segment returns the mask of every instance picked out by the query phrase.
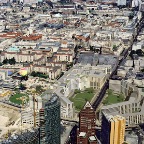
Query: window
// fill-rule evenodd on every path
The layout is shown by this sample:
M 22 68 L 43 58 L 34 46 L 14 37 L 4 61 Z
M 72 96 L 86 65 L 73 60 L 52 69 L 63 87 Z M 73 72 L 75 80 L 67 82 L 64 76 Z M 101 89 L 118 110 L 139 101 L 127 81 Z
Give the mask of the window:
M 88 125 L 88 129 L 91 129 L 91 125 Z

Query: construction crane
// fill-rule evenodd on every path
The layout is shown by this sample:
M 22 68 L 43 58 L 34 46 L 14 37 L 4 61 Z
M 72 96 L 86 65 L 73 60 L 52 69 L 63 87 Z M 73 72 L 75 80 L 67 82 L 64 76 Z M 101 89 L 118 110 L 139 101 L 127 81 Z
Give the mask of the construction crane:
M 38 94 L 36 90 L 37 89 L 30 91 L 32 92 L 33 104 L 33 110 L 34 124 L 34 129 L 36 126 L 36 111 L 35 102 L 37 102 L 36 97 L 37 93 Z
M 36 114 L 35 107 L 36 97 L 35 99 L 36 94 L 33 94 L 33 110 L 34 122 L 34 127 L 36 127 Z
M 18 100 L 21 100 L 22 102 L 22 109 L 23 111 L 24 110 L 24 106 L 26 103 L 28 98 L 29 97 L 23 96 L 19 98 L 15 98 Z M 22 112 L 21 110 L 21 128 L 22 126 Z

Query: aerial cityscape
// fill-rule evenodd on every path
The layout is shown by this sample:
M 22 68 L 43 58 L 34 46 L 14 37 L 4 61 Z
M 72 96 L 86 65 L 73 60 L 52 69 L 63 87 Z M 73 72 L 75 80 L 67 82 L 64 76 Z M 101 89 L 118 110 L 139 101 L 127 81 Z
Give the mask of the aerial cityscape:
M 0 0 L 0 144 L 144 144 L 144 0 Z

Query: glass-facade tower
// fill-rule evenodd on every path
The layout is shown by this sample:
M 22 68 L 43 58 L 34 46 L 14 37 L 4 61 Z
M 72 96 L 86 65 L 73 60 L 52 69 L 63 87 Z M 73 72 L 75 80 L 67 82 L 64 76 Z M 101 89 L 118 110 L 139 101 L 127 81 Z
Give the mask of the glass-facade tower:
M 43 98 L 43 107 L 40 112 L 40 120 L 41 132 L 44 137 L 44 143 L 47 144 L 60 144 L 60 128 L 61 130 L 60 123 L 60 101 L 59 97 L 55 94 L 46 94 Z

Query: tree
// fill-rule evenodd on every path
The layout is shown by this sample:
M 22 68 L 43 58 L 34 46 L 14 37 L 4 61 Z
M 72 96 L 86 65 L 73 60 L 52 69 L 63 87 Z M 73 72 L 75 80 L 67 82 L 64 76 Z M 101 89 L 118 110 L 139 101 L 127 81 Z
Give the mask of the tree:
M 138 49 L 137 51 L 136 49 L 136 54 L 139 56 L 144 56 L 144 52 L 140 49 Z
M 80 90 L 76 89 L 74 93 L 77 94 L 81 92 Z
M 36 77 L 37 75 L 35 71 L 32 71 L 31 76 Z
M 2 63 L 5 64 L 6 64 L 8 63 L 8 59 L 6 59 L 8 58 L 4 59 Z
M 90 51 L 93 51 L 94 50 L 94 46 L 90 46 Z
M 99 49 L 95 49 L 94 52 L 98 53 L 100 50 Z
M 117 50 L 117 46 L 115 45 L 113 45 L 113 51 L 116 51 Z
M 9 59 L 8 62 L 11 66 L 13 64 L 12 59 Z
M 133 13 L 129 13 L 131 14 L 128 16 L 130 20 L 133 19 L 134 15 Z
M 87 100 L 89 99 L 85 98 L 85 102 L 89 101 Z
M 75 11 L 73 11 L 72 14 L 75 15 Z
M 14 13 L 17 11 L 13 10 L 11 11 Z
M 133 54 L 136 54 L 136 51 L 134 50 L 132 50 L 129 55 L 133 60 Z
M 87 91 L 89 93 L 93 93 L 94 91 L 94 89 L 92 88 L 88 88 L 84 91 Z
M 12 61 L 14 65 L 16 62 L 15 58 L 13 56 Z
M 36 88 L 36 93 L 40 94 L 40 93 L 44 92 L 44 90 L 41 85 L 37 85 Z
M 12 65 L 16 63 L 16 61 L 14 57 L 10 59 L 9 58 L 8 63 Z
M 140 69 L 142 70 L 140 71 L 144 73 L 144 69 Z
M 25 90 L 26 88 L 24 84 L 20 83 L 19 89 L 21 90 Z

